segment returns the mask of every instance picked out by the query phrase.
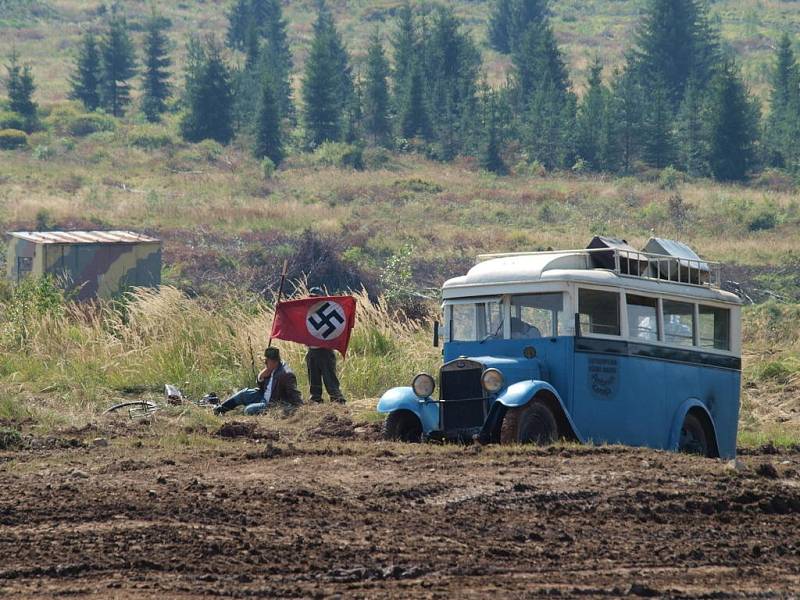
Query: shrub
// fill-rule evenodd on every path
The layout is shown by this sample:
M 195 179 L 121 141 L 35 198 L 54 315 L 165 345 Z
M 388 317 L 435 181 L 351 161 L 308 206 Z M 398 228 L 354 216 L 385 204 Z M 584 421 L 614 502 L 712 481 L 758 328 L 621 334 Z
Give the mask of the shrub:
M 32 332 L 41 327 L 49 318 L 63 315 L 65 310 L 65 297 L 63 291 L 51 276 L 35 278 L 30 277 L 21 281 L 14 289 L 11 299 L 3 308 L 0 339 L 13 351 L 20 351 L 26 348 L 26 344 Z
M 661 189 L 670 190 L 675 190 L 679 184 L 685 182 L 685 175 L 670 165 L 661 171 L 658 176 L 658 184 Z
M 82 137 L 102 131 L 115 131 L 117 122 L 110 116 L 100 113 L 86 113 L 81 111 L 72 104 L 56 106 L 44 121 L 46 127 L 61 135 L 68 135 L 78 137 Z
M 365 168 L 371 170 L 389 168 L 393 167 L 390 152 L 384 148 L 378 147 L 372 147 L 364 149 L 363 153 L 363 160 Z
M 25 118 L 17 113 L 9 111 L 0 111 L 0 130 L 6 129 L 25 130 L 26 122 Z
M 23 131 L 15 129 L 4 129 L 0 131 L 0 149 L 9 150 L 19 148 L 26 147 L 28 143 L 28 135 Z
M 414 247 L 409 244 L 405 244 L 389 258 L 381 272 L 380 282 L 384 290 L 385 299 L 389 305 L 397 307 L 412 318 L 418 318 L 424 311 L 424 303 L 414 283 L 411 260 L 414 253 Z
M 216 162 L 222 155 L 224 151 L 224 146 L 215 140 L 207 139 L 196 144 L 196 148 L 201 154 L 203 159 L 209 162 Z
M 779 220 L 778 209 L 773 203 L 768 203 L 764 206 L 752 209 L 746 221 L 747 229 L 752 232 L 774 229 L 778 224 Z
M 578 158 L 574 165 L 571 168 L 572 172 L 577 174 L 581 174 L 586 173 L 589 169 L 589 165 L 583 158 Z
M 272 178 L 276 169 L 276 165 L 270 158 L 266 157 L 261 161 L 261 166 L 262 172 L 264 179 L 268 180 Z
M 35 159 L 45 161 L 50 159 L 54 157 L 56 153 L 55 149 L 48 145 L 40 144 L 35 147 L 32 154 Z
M 36 228 L 37 231 L 49 231 L 55 229 L 56 223 L 52 213 L 46 207 L 38 210 L 35 216 Z
M 758 379 L 764 381 L 773 381 L 780 384 L 787 384 L 790 380 L 792 376 L 796 371 L 796 366 L 787 361 L 776 360 L 764 363 L 758 367 L 756 374 Z
M 100 132 L 113 132 L 116 128 L 116 122 L 112 117 L 97 113 L 90 113 L 77 116 L 68 123 L 67 133 L 77 137 L 81 137 Z
M 0 450 L 6 450 L 16 448 L 20 446 L 22 442 L 21 434 L 18 430 L 6 427 L 0 427 Z
M 640 221 L 648 227 L 657 229 L 662 228 L 669 221 L 668 207 L 659 202 L 651 202 L 640 210 Z
M 776 169 L 766 169 L 751 180 L 751 186 L 781 192 L 790 192 L 795 190 L 796 183 L 793 177 L 789 174 Z
M 424 193 L 437 194 L 443 191 L 445 189 L 437 183 L 428 181 L 420 178 L 411 178 L 413 179 L 396 180 L 392 185 L 394 189 L 418 193 Z
M 363 154 L 363 148 L 359 146 L 336 142 L 325 142 L 314 151 L 313 158 L 313 163 L 322 166 L 332 166 L 342 168 L 349 168 L 360 170 L 364 169 Z
M 132 128 L 129 134 L 129 142 L 132 146 L 146 150 L 154 150 L 173 147 L 177 142 L 175 136 L 168 130 L 162 126 L 152 125 L 139 125 Z

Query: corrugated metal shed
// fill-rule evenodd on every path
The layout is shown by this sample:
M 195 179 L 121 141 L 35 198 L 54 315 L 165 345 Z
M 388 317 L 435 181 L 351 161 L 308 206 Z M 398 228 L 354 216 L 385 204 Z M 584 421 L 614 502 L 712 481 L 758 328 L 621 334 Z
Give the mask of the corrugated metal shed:
M 138 233 L 127 231 L 71 231 L 67 232 L 52 231 L 48 232 L 9 232 L 9 235 L 21 239 L 38 244 L 68 244 L 91 243 L 129 243 L 158 242 L 159 240 Z
M 161 240 L 130 231 L 52 231 L 48 232 L 11 232 L 8 250 L 7 269 L 8 278 L 18 282 L 27 277 L 54 276 L 79 300 L 114 297 L 133 287 L 156 287 L 160 285 L 161 271 Z

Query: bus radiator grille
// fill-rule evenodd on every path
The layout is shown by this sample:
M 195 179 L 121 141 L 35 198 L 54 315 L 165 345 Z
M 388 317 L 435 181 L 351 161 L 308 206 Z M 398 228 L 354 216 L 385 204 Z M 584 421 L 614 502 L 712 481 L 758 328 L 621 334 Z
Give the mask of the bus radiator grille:
M 442 425 L 445 430 L 462 429 L 480 427 L 483 423 L 485 416 L 483 390 L 480 381 L 482 370 L 478 369 L 449 370 L 440 372 L 440 390 Z

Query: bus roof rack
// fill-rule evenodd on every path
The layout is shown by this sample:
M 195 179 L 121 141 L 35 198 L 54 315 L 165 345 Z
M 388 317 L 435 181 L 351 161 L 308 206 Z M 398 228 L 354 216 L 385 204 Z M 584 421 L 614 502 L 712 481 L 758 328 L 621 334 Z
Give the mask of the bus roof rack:
M 478 262 L 504 258 L 550 255 L 583 255 L 586 260 L 585 270 L 598 269 L 610 270 L 621 276 L 639 278 L 721 289 L 721 263 L 703 260 L 688 246 L 682 242 L 660 238 L 651 238 L 641 251 L 635 249 L 624 240 L 600 236 L 596 236 L 590 243 L 588 248 L 571 250 L 486 254 L 478 255 Z

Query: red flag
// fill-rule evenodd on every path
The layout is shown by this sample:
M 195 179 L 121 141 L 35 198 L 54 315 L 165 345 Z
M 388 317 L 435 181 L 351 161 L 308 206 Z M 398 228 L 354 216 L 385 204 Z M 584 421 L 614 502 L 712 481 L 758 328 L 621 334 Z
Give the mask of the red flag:
M 328 348 L 337 350 L 344 356 L 347 350 L 352 329 L 355 323 L 356 305 L 355 298 L 350 296 L 322 296 L 305 299 L 283 302 L 277 306 L 271 334 L 273 338 L 296 342 L 307 346 Z

